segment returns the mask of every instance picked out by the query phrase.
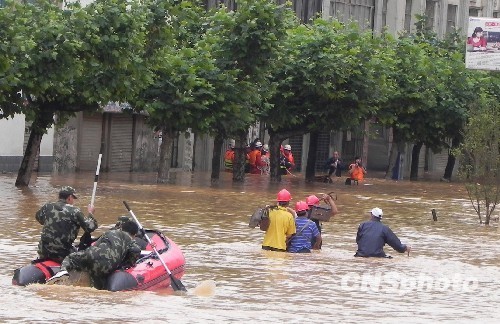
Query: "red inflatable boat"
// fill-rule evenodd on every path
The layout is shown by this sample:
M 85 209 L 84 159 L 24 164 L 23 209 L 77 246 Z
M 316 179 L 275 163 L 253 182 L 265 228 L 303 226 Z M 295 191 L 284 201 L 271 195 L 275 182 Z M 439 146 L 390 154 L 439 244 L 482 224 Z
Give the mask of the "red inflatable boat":
M 154 251 L 151 245 L 142 240 L 143 248 L 140 259 L 130 268 L 116 271 L 109 276 L 107 280 L 106 289 L 112 291 L 139 290 L 153 290 L 168 287 L 171 280 L 165 268 Z M 184 275 L 185 259 L 181 250 L 173 241 L 163 235 L 160 231 L 146 230 L 146 233 L 156 248 L 161 258 L 167 266 L 175 278 L 179 279 Z M 25 286 L 34 283 L 44 283 L 60 270 L 60 263 L 49 260 L 35 260 L 31 264 L 15 270 L 12 282 L 15 285 Z

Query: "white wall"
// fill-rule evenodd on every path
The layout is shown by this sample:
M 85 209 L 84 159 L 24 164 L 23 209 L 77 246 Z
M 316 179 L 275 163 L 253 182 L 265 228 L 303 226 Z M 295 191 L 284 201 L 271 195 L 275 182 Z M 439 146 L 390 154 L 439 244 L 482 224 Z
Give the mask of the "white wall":
M 12 118 L 6 119 L 0 119 L 0 156 L 22 156 L 23 154 L 24 133 L 25 125 L 25 119 L 24 115 L 16 115 Z
M 25 116 L 21 114 L 17 114 L 12 118 L 0 120 L 0 156 L 23 156 L 24 154 L 23 148 L 25 136 Z M 47 134 L 44 134 L 41 144 L 40 153 L 41 156 L 53 156 L 54 129 L 53 127 L 48 130 Z M 26 136 L 30 136 L 27 133 Z
M 54 127 L 51 127 L 47 132 L 47 134 L 44 134 L 42 140 L 40 150 L 40 156 L 53 156 L 53 152 L 54 134 Z

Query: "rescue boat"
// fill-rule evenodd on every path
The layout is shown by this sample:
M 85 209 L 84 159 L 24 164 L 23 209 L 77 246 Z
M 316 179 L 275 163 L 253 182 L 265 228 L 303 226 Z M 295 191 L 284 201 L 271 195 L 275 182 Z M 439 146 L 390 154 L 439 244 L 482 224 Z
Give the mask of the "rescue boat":
M 117 270 L 108 276 L 107 280 L 106 289 L 110 291 L 145 290 L 154 290 L 169 287 L 171 279 L 164 266 L 154 251 L 152 246 L 143 239 L 138 238 L 138 242 L 142 249 L 141 256 L 132 267 L 125 269 L 121 269 Z M 175 278 L 179 279 L 183 276 L 185 269 L 185 259 L 183 254 L 179 247 L 170 239 L 164 236 L 161 232 L 154 230 L 146 230 L 146 233 L 163 261 Z M 60 264 L 51 260 L 35 260 L 30 264 L 15 270 L 12 280 L 13 285 L 25 286 L 34 283 L 39 283 L 43 284 L 60 270 Z

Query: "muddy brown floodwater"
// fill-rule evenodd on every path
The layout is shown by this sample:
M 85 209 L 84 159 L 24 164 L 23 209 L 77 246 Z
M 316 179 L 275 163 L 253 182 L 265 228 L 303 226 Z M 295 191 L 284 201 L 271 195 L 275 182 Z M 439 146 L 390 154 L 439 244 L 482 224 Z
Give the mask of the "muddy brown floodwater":
M 40 226 L 34 219 L 35 212 L 45 202 L 56 199 L 60 185 L 73 185 L 80 195 L 76 205 L 83 209 L 90 202 L 93 180 L 91 172 L 61 176 L 48 175 L 35 177 L 28 189 L 20 190 L 14 187 L 15 175 L 0 175 L 0 280 L 2 287 L 0 310 L 0 322 L 52 322 L 107 323 L 111 322 L 178 323 L 222 322 L 269 323 L 308 323 L 341 322 L 391 323 L 466 322 L 500 323 L 500 255 L 498 222 L 488 227 L 480 226 L 462 185 L 454 183 L 424 182 L 396 182 L 370 178 L 358 186 L 346 186 L 340 182 L 332 184 L 305 184 L 302 179 L 289 177 L 278 185 L 268 183 L 268 179 L 260 176 L 249 176 L 243 185 L 232 184 L 229 174 L 223 174 L 219 184 L 211 187 L 208 173 L 176 173 L 175 184 L 157 185 L 153 174 L 101 174 L 96 197 L 96 216 L 100 224 L 97 235 L 115 224 L 117 216 L 127 214 L 122 201 L 127 200 L 144 227 L 160 229 L 180 246 L 186 257 L 186 274 L 181 280 L 190 292 L 185 295 L 178 295 L 169 289 L 155 292 L 110 292 L 78 287 L 36 285 L 21 287 L 11 285 L 13 270 L 35 258 Z M 310 254 L 295 255 L 261 250 L 262 231 L 248 228 L 249 216 L 257 206 L 273 202 L 276 194 L 283 186 L 290 189 L 294 203 L 312 193 L 336 191 L 340 214 L 330 222 L 323 224 L 323 250 Z M 384 210 L 384 223 L 388 224 L 403 242 L 414 246 L 410 257 L 386 248 L 394 259 L 365 259 L 352 257 L 356 249 L 355 237 L 358 224 L 366 219 L 368 211 L 376 206 Z M 206 297 L 193 294 L 195 287 L 205 280 L 214 280 L 216 284 L 215 295 Z M 432 220 L 431 209 L 437 209 L 438 222 Z

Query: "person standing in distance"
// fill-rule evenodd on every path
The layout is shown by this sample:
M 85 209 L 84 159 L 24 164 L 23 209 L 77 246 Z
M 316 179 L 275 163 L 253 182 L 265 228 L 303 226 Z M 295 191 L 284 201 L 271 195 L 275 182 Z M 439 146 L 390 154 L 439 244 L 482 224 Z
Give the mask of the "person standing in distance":
M 79 229 L 82 228 L 86 232 L 90 233 L 97 229 L 98 224 L 93 215 L 95 208 L 90 205 L 87 207 L 89 215 L 87 217 L 81 212 L 79 208 L 73 206 L 74 200 L 77 199 L 75 189 L 69 186 L 63 186 L 59 193 L 59 200 L 54 203 L 47 203 L 37 211 L 35 217 L 38 222 L 43 225 L 40 240 L 38 246 L 38 251 L 39 259 L 49 259 L 59 263 L 74 250 L 73 244 L 78 234 Z
M 361 224 L 358 229 L 356 240 L 358 247 L 355 257 L 391 257 L 386 255 L 383 249 L 384 245 L 387 244 L 400 253 L 408 252 L 409 255 L 411 247 L 401 243 L 400 239 L 395 235 L 389 227 L 381 223 L 383 212 L 381 208 L 373 208 L 370 213 L 371 219 Z
M 292 209 L 288 207 L 291 199 L 291 194 L 286 189 L 282 189 L 277 195 L 278 206 L 275 208 L 271 208 L 269 212 L 269 217 L 262 219 L 260 225 L 260 229 L 265 232 L 264 239 L 262 245 L 262 249 L 266 250 L 275 251 L 286 252 L 286 239 L 296 233 L 295 221 L 292 212 L 295 213 Z
M 330 182 L 333 182 L 332 175 L 333 174 L 337 177 L 341 177 L 341 172 L 343 165 L 338 152 L 336 150 L 334 153 L 333 151 L 333 156 L 326 161 L 325 166 L 328 170 L 328 178 Z

